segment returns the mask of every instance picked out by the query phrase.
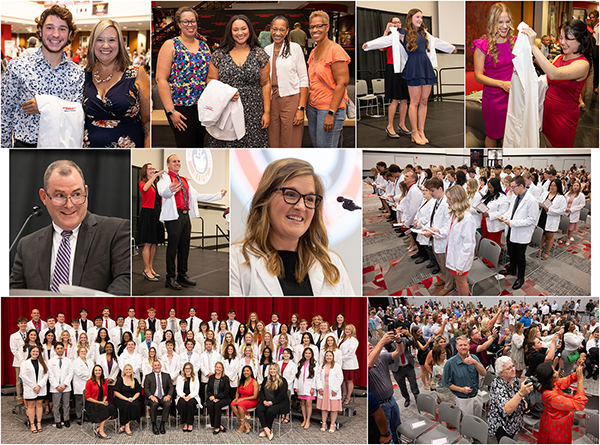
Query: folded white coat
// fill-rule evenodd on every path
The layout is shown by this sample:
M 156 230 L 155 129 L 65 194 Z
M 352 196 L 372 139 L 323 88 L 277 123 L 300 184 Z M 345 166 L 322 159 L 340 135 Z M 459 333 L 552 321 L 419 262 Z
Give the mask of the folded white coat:
M 230 100 L 237 93 L 237 89 L 221 82 L 217 80 L 212 80 L 205 88 L 198 102 L 198 113 L 200 122 L 206 127 L 208 133 L 216 139 L 226 141 L 232 141 L 241 139 L 245 134 L 245 124 L 243 108 L 241 98 L 235 101 Z
M 519 33 L 512 52 L 514 56 L 513 61 L 514 70 L 511 80 L 504 138 L 503 143 L 503 148 L 539 148 L 539 139 L 540 117 L 538 103 L 538 77 L 533 64 L 532 54 L 529 37 L 521 31 L 529 26 L 522 21 L 518 27 Z
M 83 145 L 83 139 L 85 116 L 81 103 L 67 101 L 52 95 L 37 95 L 35 96 L 40 115 L 37 148 L 81 148 Z

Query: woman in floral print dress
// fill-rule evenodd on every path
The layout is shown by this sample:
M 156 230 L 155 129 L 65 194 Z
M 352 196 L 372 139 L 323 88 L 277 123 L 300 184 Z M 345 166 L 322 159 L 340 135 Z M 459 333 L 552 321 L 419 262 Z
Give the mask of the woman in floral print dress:
M 131 65 L 118 23 L 112 20 L 102 20 L 94 28 L 90 36 L 89 55 L 84 85 L 83 107 L 86 115 L 84 137 L 84 147 L 130 148 L 150 146 L 149 130 L 150 126 L 150 81 L 143 67 Z

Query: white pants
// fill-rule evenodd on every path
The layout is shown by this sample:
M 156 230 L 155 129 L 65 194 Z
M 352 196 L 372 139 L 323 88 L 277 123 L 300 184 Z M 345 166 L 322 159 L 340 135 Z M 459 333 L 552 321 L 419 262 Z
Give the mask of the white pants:
M 481 394 L 478 392 L 476 396 L 472 398 L 464 398 L 456 397 L 456 404 L 462 411 L 463 415 L 468 414 L 477 417 L 481 418 L 483 405 L 482 398 Z

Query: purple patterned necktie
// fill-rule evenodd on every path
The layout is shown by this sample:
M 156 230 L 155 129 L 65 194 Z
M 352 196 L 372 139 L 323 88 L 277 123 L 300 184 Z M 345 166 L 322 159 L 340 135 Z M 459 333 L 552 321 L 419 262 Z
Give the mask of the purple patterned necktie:
M 59 292 L 59 284 L 69 284 L 69 275 L 71 251 L 70 240 L 69 239 L 73 232 L 71 231 L 63 231 L 61 234 L 62 238 L 56 258 L 55 268 L 50 290 L 54 292 Z

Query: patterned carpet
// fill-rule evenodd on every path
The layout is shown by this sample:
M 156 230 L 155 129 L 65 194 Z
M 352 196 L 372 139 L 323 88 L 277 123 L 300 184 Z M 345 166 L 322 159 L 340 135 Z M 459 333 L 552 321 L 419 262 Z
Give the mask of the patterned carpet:
M 378 210 L 381 201 L 366 184 L 363 188 L 363 294 L 367 296 L 435 296 L 442 288 L 433 285 L 441 279 L 441 275 L 433 276 L 424 264 L 415 266 L 406 250 L 408 244 L 398 237 L 382 212 Z M 573 236 L 575 240 L 568 248 L 562 243 L 557 243 L 548 260 L 543 261 L 535 256 L 535 250 L 527 256 L 526 280 L 521 289 L 515 291 L 511 287 L 517 277 L 510 277 L 500 280 L 500 291 L 495 277 L 485 280 L 475 286 L 474 294 L 484 296 L 550 296 L 554 295 L 569 296 L 586 296 L 591 294 L 591 224 L 589 218 L 587 223 L 580 222 L 579 229 Z M 500 263 L 504 267 L 508 262 L 508 257 L 503 246 Z M 456 295 L 455 291 L 447 296 Z

